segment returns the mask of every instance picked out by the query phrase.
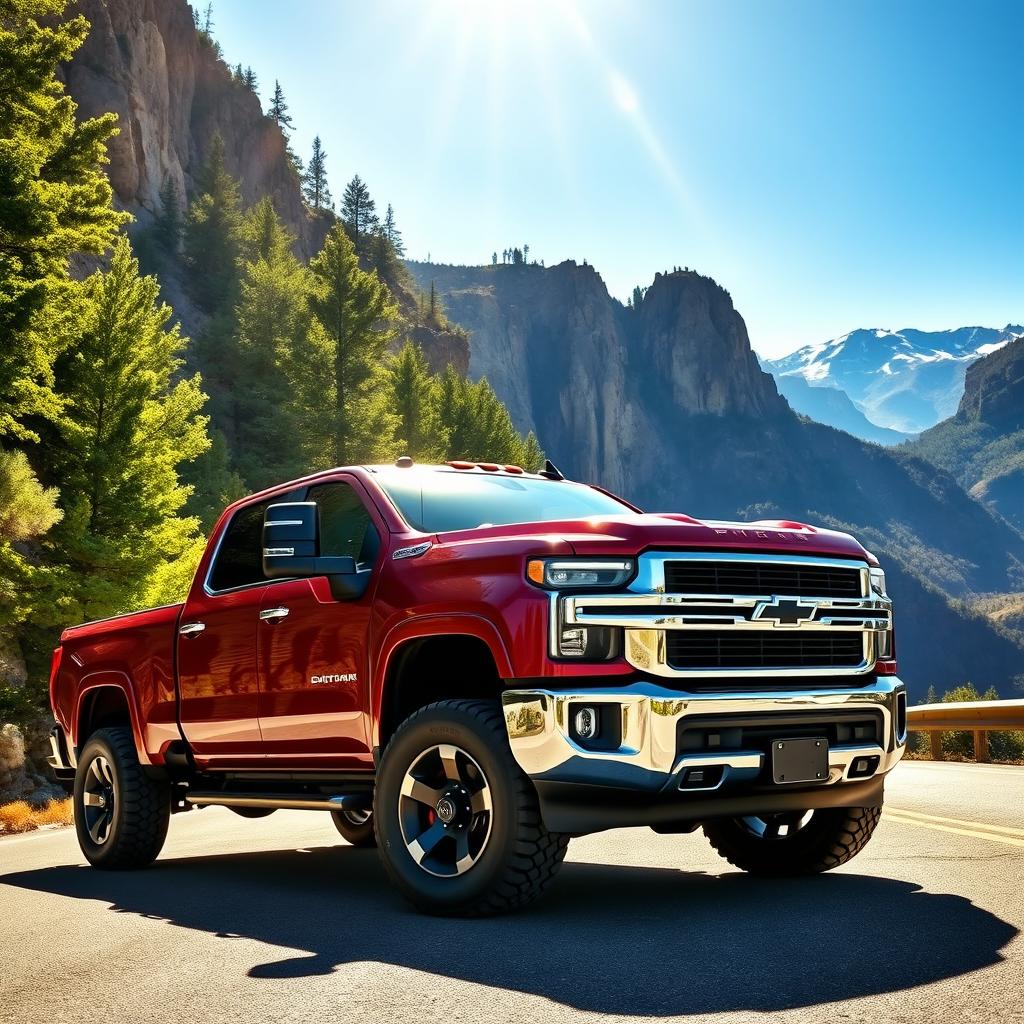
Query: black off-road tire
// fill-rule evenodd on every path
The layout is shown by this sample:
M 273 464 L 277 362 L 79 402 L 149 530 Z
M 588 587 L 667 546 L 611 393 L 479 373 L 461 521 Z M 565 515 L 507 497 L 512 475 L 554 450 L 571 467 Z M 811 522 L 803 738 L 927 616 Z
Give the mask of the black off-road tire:
M 98 730 L 89 737 L 79 758 L 74 790 L 74 813 L 77 836 L 83 853 L 92 866 L 103 869 L 131 869 L 145 867 L 155 860 L 163 846 L 168 829 L 171 795 L 169 783 L 146 776 L 139 762 L 131 729 L 127 727 L 106 727 Z M 104 759 L 109 768 L 113 806 L 108 830 L 103 842 L 98 842 L 90 835 L 84 802 L 88 776 L 97 757 Z
M 880 819 L 882 808 L 878 807 L 835 808 L 816 810 L 806 824 L 791 834 L 776 838 L 766 838 L 760 835 L 742 818 L 718 819 L 704 823 L 703 830 L 715 850 L 732 865 L 751 874 L 768 877 L 801 876 L 825 872 L 848 862 L 865 847 Z
M 338 832 L 350 845 L 360 848 L 374 848 L 377 844 L 372 813 L 368 813 L 364 820 L 356 821 L 344 811 L 331 811 L 331 817 L 334 825 Z
M 382 757 L 375 790 L 373 820 L 384 867 L 403 895 L 421 911 L 442 916 L 480 917 L 514 911 L 537 899 L 550 884 L 565 857 L 570 836 L 549 832 L 542 823 L 536 792 L 512 755 L 498 704 L 479 700 L 449 700 L 434 703 L 414 713 L 396 730 Z M 423 754 L 439 744 L 454 745 L 474 760 L 482 771 L 492 804 L 489 838 L 473 865 L 462 874 L 440 878 L 422 868 L 412 856 L 402 831 L 400 804 L 401 788 L 407 773 Z

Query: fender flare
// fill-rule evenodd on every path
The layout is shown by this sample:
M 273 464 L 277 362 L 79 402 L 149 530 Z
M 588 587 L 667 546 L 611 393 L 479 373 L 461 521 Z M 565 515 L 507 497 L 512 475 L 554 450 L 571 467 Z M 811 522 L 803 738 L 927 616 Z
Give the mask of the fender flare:
M 441 612 L 418 615 L 398 623 L 387 632 L 382 642 L 379 657 L 372 673 L 370 692 L 371 728 L 371 746 L 375 748 L 380 745 L 380 727 L 385 684 L 394 656 L 406 645 L 416 640 L 444 636 L 472 636 L 485 643 L 494 661 L 499 677 L 505 679 L 513 677 L 512 665 L 505 642 L 496 625 L 490 620 L 475 613 Z
M 97 690 L 106 689 L 116 689 L 122 693 L 127 704 L 134 743 L 141 764 L 150 764 L 151 760 L 145 749 L 142 733 L 139 712 L 132 682 L 127 674 L 118 670 L 100 670 L 83 677 L 80 684 L 74 710 L 73 726 L 75 731 L 72 739 L 76 752 L 81 748 L 82 738 L 79 734 L 83 706 L 87 698 Z

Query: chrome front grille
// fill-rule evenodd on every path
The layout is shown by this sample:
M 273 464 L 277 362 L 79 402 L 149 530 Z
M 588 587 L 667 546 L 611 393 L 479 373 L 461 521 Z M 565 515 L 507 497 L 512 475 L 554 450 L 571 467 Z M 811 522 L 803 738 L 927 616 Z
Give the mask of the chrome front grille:
M 859 566 L 797 565 L 752 561 L 723 562 L 714 560 L 691 559 L 687 560 L 666 560 L 664 568 L 666 593 L 726 595 L 761 594 L 798 596 L 813 595 L 824 597 L 862 597 L 862 575 Z
M 805 677 L 871 677 L 883 635 L 891 628 L 891 603 L 888 597 L 872 592 L 866 562 L 801 556 L 702 553 L 646 553 L 638 559 L 638 575 L 625 593 L 585 594 L 554 597 L 553 627 L 594 626 L 620 627 L 624 632 L 624 653 L 628 662 L 643 672 L 667 677 L 737 679 Z

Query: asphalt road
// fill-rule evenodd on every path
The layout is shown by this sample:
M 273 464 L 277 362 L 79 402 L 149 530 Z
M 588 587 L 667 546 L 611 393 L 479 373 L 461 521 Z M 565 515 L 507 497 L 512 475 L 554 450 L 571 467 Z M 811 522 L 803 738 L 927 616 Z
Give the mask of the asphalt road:
M 701 835 L 670 837 L 639 828 L 575 840 L 555 888 L 544 902 L 517 916 L 474 922 L 429 919 L 411 912 L 389 887 L 374 854 L 344 846 L 326 817 L 314 812 L 283 812 L 252 822 L 217 807 L 176 817 L 161 860 L 146 872 L 115 874 L 86 868 L 70 829 L 0 839 L 0 1020 L 22 1024 L 271 1021 L 477 1022 L 694 1018 L 736 1021 L 1020 1021 L 1024 999 L 1024 768 L 906 762 L 890 777 L 886 815 L 868 848 L 849 866 L 813 879 L 770 883 L 750 879 L 718 859 Z

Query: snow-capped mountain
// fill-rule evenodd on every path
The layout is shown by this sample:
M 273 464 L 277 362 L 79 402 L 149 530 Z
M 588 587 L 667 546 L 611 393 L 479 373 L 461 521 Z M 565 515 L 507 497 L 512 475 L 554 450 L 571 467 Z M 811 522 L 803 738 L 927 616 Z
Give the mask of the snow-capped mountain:
M 944 331 L 858 329 L 836 339 L 804 347 L 778 360 L 765 360 L 763 366 L 777 378 L 800 376 L 811 386 L 837 388 L 845 392 L 874 425 L 908 433 L 918 433 L 955 413 L 964 389 L 966 367 L 1024 334 L 1024 326 L 1008 325 L 1004 328 L 966 327 Z

